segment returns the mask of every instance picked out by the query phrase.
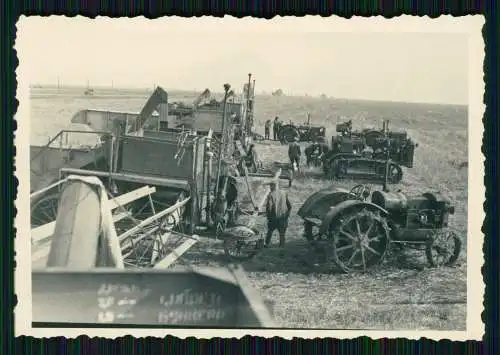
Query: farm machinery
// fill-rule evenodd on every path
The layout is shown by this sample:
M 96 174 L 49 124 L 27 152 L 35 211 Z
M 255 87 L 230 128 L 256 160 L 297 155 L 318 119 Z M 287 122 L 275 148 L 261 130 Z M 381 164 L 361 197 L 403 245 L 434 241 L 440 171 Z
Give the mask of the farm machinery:
M 310 196 L 299 209 L 298 214 L 304 221 L 304 235 L 315 251 L 320 253 L 328 265 L 335 265 L 345 272 L 365 271 L 381 262 L 392 244 L 426 250 L 425 254 L 430 265 L 434 267 L 453 265 L 461 252 L 461 240 L 448 226 L 449 215 L 454 214 L 454 208 L 449 201 L 438 194 L 428 192 L 412 198 L 400 192 L 390 192 L 385 189 L 372 191 L 368 185 L 357 185 L 353 189 L 329 188 L 318 191 Z
M 302 142 L 308 142 L 313 141 L 320 137 L 324 138 L 326 133 L 326 129 L 324 126 L 311 124 L 311 116 L 309 113 L 307 116 L 307 121 L 301 125 L 297 125 L 292 122 L 290 122 L 281 126 L 278 133 L 278 138 L 282 144 L 290 143 L 294 141 L 298 138 Z
M 328 177 L 341 179 L 350 177 L 371 180 L 383 180 L 387 171 L 387 182 L 395 184 L 402 180 L 403 174 L 402 166 L 413 168 L 414 150 L 418 145 L 408 137 L 406 132 L 395 132 L 389 131 L 389 121 L 385 120 L 382 130 L 373 130 L 367 129 L 353 133 L 351 120 L 337 125 L 336 129 L 339 135 L 332 137 L 331 148 L 323 160 L 323 170 Z M 391 159 L 387 167 L 386 162 L 387 158 Z
M 214 138 L 220 140 L 224 130 L 220 118 L 225 110 L 229 118 L 227 124 L 229 129 L 232 130 L 232 136 L 234 140 L 241 140 L 242 136 L 249 137 L 253 136 L 253 119 L 255 92 L 255 80 L 251 81 L 251 73 L 248 76 L 248 82 L 243 85 L 242 95 L 237 95 L 232 89 L 226 92 L 224 98 L 220 101 L 212 97 L 210 90 L 206 89 L 196 98 L 192 104 L 180 102 L 169 103 L 166 108 L 168 111 L 166 118 L 160 118 L 160 131 L 176 132 L 188 129 L 195 130 L 202 134 L 207 134 L 210 129 L 212 129 Z
M 31 146 L 31 219 L 33 252 L 33 265 L 42 266 L 47 264 L 52 237 L 57 229 L 56 222 L 57 216 L 64 212 L 61 207 L 65 200 L 62 196 L 64 186 L 74 177 L 97 178 L 103 183 L 112 213 L 112 220 L 120 241 L 125 264 L 130 266 L 149 267 L 168 267 L 174 260 L 167 252 L 176 236 L 177 253 L 181 254 L 198 241 L 194 235 L 211 235 L 213 230 L 223 240 L 225 253 L 232 258 L 245 258 L 254 255 L 253 249 L 260 246 L 259 237 L 253 228 L 240 225 L 234 220 L 222 224 L 218 213 L 229 214 L 227 200 L 229 185 L 216 182 L 226 181 L 220 164 L 223 158 L 231 155 L 231 125 L 227 123 L 230 112 L 226 109 L 230 85 L 225 85 L 224 111 L 217 119 L 220 123 L 220 141 L 215 138 L 216 133 L 209 128 L 207 133 L 191 130 L 160 129 L 161 119 L 168 119 L 168 94 L 158 86 L 139 114 L 90 110 L 79 111 L 71 121 L 87 125 L 91 130 L 62 130 L 44 147 Z M 74 134 L 94 137 L 92 146 L 76 147 L 65 144 Z M 268 176 L 252 175 L 236 178 L 246 183 L 247 188 L 237 190 L 236 194 L 241 203 L 241 194 L 256 194 L 249 186 L 248 179 L 258 181 Z M 246 256 L 240 252 L 244 243 L 251 252 Z M 237 246 L 231 238 L 240 240 Z M 64 210 L 72 208 L 63 205 Z M 184 244 L 177 244 L 187 239 Z M 244 201 L 240 207 L 244 209 Z

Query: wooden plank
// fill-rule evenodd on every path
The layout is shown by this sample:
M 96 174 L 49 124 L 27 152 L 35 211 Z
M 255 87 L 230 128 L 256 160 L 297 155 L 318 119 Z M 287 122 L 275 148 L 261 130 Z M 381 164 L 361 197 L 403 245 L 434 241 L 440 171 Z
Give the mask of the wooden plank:
M 60 180 L 42 189 L 31 193 L 30 198 L 33 198 L 38 196 L 42 194 L 47 191 L 48 191 L 57 186 L 67 181 L 65 180 L 67 179 L 62 179 L 64 180 Z
M 109 200 L 110 204 L 110 209 L 113 210 L 119 207 L 127 204 L 145 196 L 156 192 L 156 188 L 154 187 L 145 186 L 130 192 L 119 196 Z M 31 232 L 31 237 L 33 242 L 37 243 L 47 238 L 51 237 L 54 232 L 55 225 L 55 221 L 54 221 L 32 229 Z
M 160 252 L 164 247 L 172 234 L 172 230 L 167 230 L 166 232 L 156 238 L 154 242 L 155 243 L 155 247 L 153 248 L 152 253 L 151 259 L 152 261 L 156 260 Z
M 155 193 L 157 189 L 154 187 L 146 186 L 142 187 L 109 200 L 111 210 L 113 210 L 120 206 L 125 205 L 138 199 Z
M 163 268 L 167 268 L 174 263 L 177 259 L 198 242 L 199 238 L 195 234 L 191 237 L 193 238 L 186 241 L 178 247 L 163 259 L 162 260 L 155 264 L 154 268 L 158 269 Z
M 61 168 L 61 174 L 71 174 L 89 176 L 95 176 L 115 179 L 116 180 L 140 183 L 144 184 L 148 184 L 156 186 L 160 186 L 176 188 L 180 189 L 189 190 L 189 181 L 184 179 L 164 178 L 160 178 L 152 176 L 132 174 L 126 173 L 112 173 L 100 171 L 66 168 Z
M 119 236 L 120 243 L 129 236 L 135 233 L 145 226 L 164 216 L 168 215 L 187 204 L 192 198 L 189 197 L 175 204 L 176 205 L 171 206 L 164 210 L 142 221 L 136 226 L 128 230 Z

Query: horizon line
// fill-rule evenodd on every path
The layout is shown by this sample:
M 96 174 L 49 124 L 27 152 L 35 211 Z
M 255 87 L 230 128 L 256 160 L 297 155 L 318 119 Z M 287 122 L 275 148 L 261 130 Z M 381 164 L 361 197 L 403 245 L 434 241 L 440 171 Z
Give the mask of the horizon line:
M 430 105 L 435 105 L 468 107 L 469 103 L 455 103 L 420 101 L 407 101 L 384 99 L 371 99 L 347 97 L 340 97 L 324 94 L 311 94 L 305 93 L 301 94 L 293 93 L 287 93 L 282 87 L 271 91 L 263 90 L 256 92 L 256 96 L 275 96 L 271 94 L 278 90 L 282 90 L 284 94 L 276 97 L 299 97 L 303 98 L 307 97 L 322 100 L 322 99 L 355 101 L 370 102 L 377 102 L 396 103 Z M 88 86 L 80 84 L 61 84 L 63 85 L 53 84 L 36 83 L 28 85 L 30 89 L 37 88 L 72 88 L 85 89 L 89 88 L 94 89 L 103 89 L 120 90 L 141 91 L 148 92 L 152 90 L 152 87 L 161 87 L 167 91 L 186 93 L 200 93 L 205 89 L 192 88 L 194 89 L 170 88 L 166 88 L 160 85 L 153 84 L 149 87 L 145 86 L 129 86 L 95 85 L 90 85 Z M 209 90 L 214 94 L 224 95 L 224 92 L 223 92 Z

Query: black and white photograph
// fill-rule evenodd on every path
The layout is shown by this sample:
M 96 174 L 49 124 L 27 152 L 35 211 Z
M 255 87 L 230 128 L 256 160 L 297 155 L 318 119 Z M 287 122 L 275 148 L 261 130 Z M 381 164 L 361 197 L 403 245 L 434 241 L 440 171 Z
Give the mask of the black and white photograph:
M 202 337 L 250 335 L 351 338 L 361 336 L 467 340 L 482 338 L 483 284 L 484 157 L 481 152 L 484 105 L 482 17 L 423 18 L 407 16 L 392 19 L 319 17 L 261 19 L 164 17 L 158 18 L 21 17 L 17 25 L 18 101 L 15 166 L 19 187 L 16 203 L 16 335 L 51 336 L 198 336 Z

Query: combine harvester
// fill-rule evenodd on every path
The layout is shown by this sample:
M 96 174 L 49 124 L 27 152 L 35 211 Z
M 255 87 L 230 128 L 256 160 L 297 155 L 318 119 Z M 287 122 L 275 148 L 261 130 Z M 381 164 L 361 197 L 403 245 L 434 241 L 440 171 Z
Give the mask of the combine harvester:
M 263 202 L 256 205 L 254 195 L 265 196 L 263 179 L 255 176 L 233 177 L 241 184 L 228 184 L 229 177 L 223 173 L 221 163 L 230 151 L 219 148 L 234 146 L 229 143 L 235 127 L 227 124 L 229 113 L 225 110 L 213 120 L 221 121 L 220 144 L 217 150 L 213 141 L 218 132 L 210 130 L 205 134 L 192 130 L 160 129 L 162 120 L 168 120 L 168 94 L 158 86 L 139 114 L 89 110 L 79 111 L 71 121 L 89 126 L 91 131 L 63 130 L 44 147 L 31 147 L 31 210 L 32 264 L 34 271 L 33 277 L 35 318 L 42 322 L 54 320 L 57 303 L 70 306 L 72 302 L 56 292 L 59 286 L 83 294 L 97 291 L 84 289 L 93 285 L 93 279 L 117 286 L 112 291 L 133 283 L 155 294 L 161 291 L 165 299 L 172 297 L 179 287 L 198 289 L 214 288 L 211 300 L 218 299 L 218 310 L 211 311 L 232 315 L 228 317 L 200 315 L 169 315 L 155 316 L 158 323 L 200 325 L 208 316 L 211 326 L 223 324 L 234 326 L 235 322 L 253 318 L 247 326 L 269 326 L 269 322 L 259 318 L 266 310 L 240 315 L 236 309 L 245 309 L 241 305 L 220 311 L 220 298 L 232 297 L 258 303 L 244 280 L 242 270 L 220 271 L 208 275 L 196 272 L 152 273 L 146 270 L 168 268 L 184 253 L 199 241 L 200 236 L 209 236 L 214 233 L 224 239 L 224 249 L 227 255 L 239 260 L 253 256 L 261 248 L 262 240 L 253 226 Z M 124 323 L 151 323 L 151 320 L 129 320 L 122 314 L 121 321 L 105 314 L 91 316 L 93 309 L 86 315 L 75 311 L 64 317 L 88 324 L 89 317 Z M 68 136 L 75 133 L 97 137 L 97 144 L 89 148 L 71 148 L 63 145 Z M 226 218 L 236 201 L 240 210 L 252 210 L 248 227 Z M 207 293 L 200 297 L 199 293 L 193 296 L 198 301 L 178 302 L 190 311 L 194 303 L 205 309 Z M 47 271 L 46 267 L 78 268 L 78 270 Z M 226 85 L 223 107 L 227 106 L 229 85 Z M 132 268 L 131 270 L 104 270 L 99 267 Z M 140 310 L 151 315 L 150 305 Z M 282 173 L 279 168 L 270 177 L 277 177 Z M 246 115 L 242 124 L 250 126 Z M 88 303 L 88 299 L 79 299 L 75 302 Z M 227 294 L 217 296 L 218 289 Z M 58 140 L 60 147 L 52 146 Z M 242 291 L 246 297 L 238 296 Z M 233 186 L 240 186 L 235 192 Z

